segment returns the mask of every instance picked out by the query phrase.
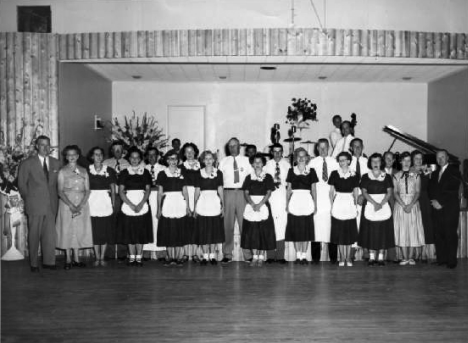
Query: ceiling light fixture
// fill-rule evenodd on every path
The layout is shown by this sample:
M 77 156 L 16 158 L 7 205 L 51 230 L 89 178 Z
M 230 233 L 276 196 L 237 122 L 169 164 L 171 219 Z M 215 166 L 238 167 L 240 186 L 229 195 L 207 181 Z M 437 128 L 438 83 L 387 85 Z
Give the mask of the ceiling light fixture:
M 325 76 L 319 76 L 318 79 L 323 80 L 327 79 L 327 77 Z
M 278 69 L 277 68 L 276 66 L 261 66 L 260 69 L 269 71 L 274 70 Z
M 226 76 L 219 76 L 219 79 L 224 80 L 228 77 Z
M 412 77 L 407 77 L 409 76 L 405 77 L 402 77 L 402 80 L 407 81 L 413 80 L 412 79 Z
M 141 75 L 132 75 L 132 78 L 135 79 L 141 79 L 142 78 Z

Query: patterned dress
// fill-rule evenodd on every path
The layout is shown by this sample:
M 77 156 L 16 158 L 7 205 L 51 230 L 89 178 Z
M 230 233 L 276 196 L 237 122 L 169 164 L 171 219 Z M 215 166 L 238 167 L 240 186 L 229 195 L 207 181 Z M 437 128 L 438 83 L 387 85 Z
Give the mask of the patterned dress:
M 395 200 L 394 212 L 395 245 L 402 247 L 419 247 L 425 244 L 421 212 L 419 202 L 416 202 L 412 208 L 410 213 L 405 212 L 402 206 Z M 401 199 L 406 205 L 412 202 L 416 191 L 417 182 L 420 176 L 416 173 L 412 172 L 403 172 L 401 171 L 393 176 L 395 181 L 396 188 L 395 190 Z

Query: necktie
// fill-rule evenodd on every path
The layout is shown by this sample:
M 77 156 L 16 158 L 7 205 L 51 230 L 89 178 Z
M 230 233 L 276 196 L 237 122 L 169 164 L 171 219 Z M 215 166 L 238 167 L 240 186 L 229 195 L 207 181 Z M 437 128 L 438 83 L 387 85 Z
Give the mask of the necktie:
M 281 182 L 280 175 L 280 171 L 279 162 L 276 162 L 275 178 L 276 183 L 277 182 Z
M 152 178 L 153 184 L 154 186 L 155 180 L 154 169 L 154 165 L 151 165 L 151 171 L 150 171 Z
M 402 177 L 406 178 L 405 179 L 405 194 L 408 194 L 408 183 L 409 171 L 404 171 Z
M 323 160 L 322 177 L 323 181 L 326 182 L 328 181 L 328 171 L 327 166 L 326 159 L 324 156 Z
M 239 183 L 240 180 L 239 171 L 236 159 L 234 158 L 233 157 L 234 161 L 233 163 L 234 173 L 234 183 Z
M 443 172 L 443 169 L 440 169 L 438 178 L 438 182 L 440 182 Z
M 49 176 L 48 167 L 47 165 L 46 158 L 44 158 L 43 163 L 43 171 L 47 180 L 48 182 L 49 180 Z
M 118 175 L 120 172 L 120 162 L 117 160 L 115 167 L 115 170 Z
M 359 180 L 361 177 L 361 171 L 359 159 L 358 157 L 356 160 L 356 175 L 357 173 Z

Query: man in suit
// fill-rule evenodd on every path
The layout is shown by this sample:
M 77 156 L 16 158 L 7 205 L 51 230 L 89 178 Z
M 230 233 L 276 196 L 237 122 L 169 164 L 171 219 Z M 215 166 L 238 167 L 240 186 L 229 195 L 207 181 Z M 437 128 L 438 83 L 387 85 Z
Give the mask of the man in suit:
M 457 232 L 459 219 L 460 205 L 459 196 L 460 192 L 461 174 L 457 167 L 448 164 L 448 152 L 445 150 L 439 150 L 436 155 L 437 163 L 439 166 L 438 170 L 431 175 L 430 186 L 430 195 L 431 204 L 434 210 L 433 215 L 435 226 L 435 241 L 437 261 L 438 265 L 447 265 L 451 270 L 457 266 L 458 233 Z
M 58 160 L 50 156 L 50 139 L 46 136 L 39 136 L 36 140 L 35 146 L 38 154 L 30 157 L 20 164 L 18 176 L 18 185 L 20 193 L 25 203 L 25 209 L 28 219 L 29 232 L 28 237 L 29 252 L 31 272 L 39 272 L 38 255 L 39 244 L 41 247 L 43 268 L 55 270 L 55 251 L 56 241 L 55 222 L 58 206 L 57 181 L 60 164 Z

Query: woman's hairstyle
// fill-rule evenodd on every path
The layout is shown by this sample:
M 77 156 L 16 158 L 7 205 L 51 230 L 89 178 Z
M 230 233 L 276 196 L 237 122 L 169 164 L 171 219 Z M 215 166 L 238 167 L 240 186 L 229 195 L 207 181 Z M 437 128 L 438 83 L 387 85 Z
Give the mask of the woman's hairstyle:
M 345 151 L 343 151 L 338 154 L 336 158 L 337 162 L 339 162 L 339 158 L 341 157 L 345 157 L 347 160 L 351 162 L 352 161 L 352 157 L 350 153 Z
M 250 164 L 253 164 L 256 159 L 261 159 L 263 165 L 267 164 L 266 163 L 266 158 L 262 155 L 264 154 L 260 154 L 258 153 L 256 154 L 250 158 L 249 159 Z
M 129 160 L 132 153 L 138 153 L 140 160 L 143 160 L 143 155 L 142 151 L 135 146 L 133 146 L 129 148 L 126 155 L 126 158 Z
M 213 164 L 214 166 L 217 162 L 217 154 L 212 152 L 211 150 L 207 150 L 203 151 L 199 158 L 199 162 L 204 166 L 204 159 L 207 157 L 205 156 L 211 155 L 214 160 Z
M 407 151 L 404 152 L 399 155 L 399 162 L 401 163 L 404 159 L 410 157 L 411 159 L 411 154 Z
M 297 159 L 300 152 L 305 152 L 307 159 L 309 158 L 309 154 L 308 154 L 307 150 L 302 147 L 300 147 L 294 150 L 293 158 L 295 163 L 297 163 Z
M 98 146 L 94 146 L 96 147 L 91 148 L 88 153 L 87 156 L 87 160 L 91 162 L 95 162 L 94 161 L 93 157 L 96 150 L 102 151 L 101 152 L 103 156 L 103 158 L 105 154 L 104 149 Z
M 76 145 L 68 145 L 63 149 L 62 154 L 62 155 L 66 161 L 66 156 L 69 151 L 74 151 L 79 155 L 81 156 L 81 152 L 80 148 Z
M 380 168 L 382 171 L 383 167 L 383 158 L 382 154 L 378 153 L 374 153 L 369 157 L 367 165 L 370 170 L 372 169 L 372 168 L 371 164 L 373 159 L 380 159 Z
M 180 159 L 184 161 L 187 159 L 185 155 L 185 150 L 190 147 L 194 150 L 195 158 L 196 159 L 199 155 L 199 150 L 197 146 L 193 143 L 192 142 L 188 142 L 183 145 L 180 151 Z
M 168 166 L 168 158 L 175 155 L 178 159 L 179 158 L 179 154 L 178 153 L 175 149 L 170 149 L 172 150 L 167 151 L 163 158 L 164 165 Z

